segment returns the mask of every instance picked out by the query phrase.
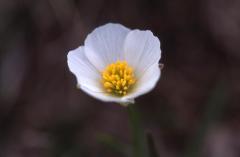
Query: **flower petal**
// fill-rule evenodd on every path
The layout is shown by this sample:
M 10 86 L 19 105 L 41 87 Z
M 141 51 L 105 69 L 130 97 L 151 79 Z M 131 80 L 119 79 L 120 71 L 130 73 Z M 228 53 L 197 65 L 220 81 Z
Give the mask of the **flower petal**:
M 135 69 L 137 77 L 140 77 L 142 73 L 152 65 L 159 62 L 161 54 L 160 46 L 160 42 L 158 38 L 154 36 L 152 32 L 148 30 L 146 31 L 136 30 L 132 30 L 134 31 L 129 32 L 126 38 L 124 45 L 124 56 L 128 63 Z
M 133 92 L 122 98 L 125 100 L 125 99 L 130 100 L 134 100 L 134 98 L 135 98 L 146 93 L 151 91 L 156 85 L 156 84 L 160 77 L 161 72 L 159 66 L 157 62 L 156 64 L 154 64 L 148 69 L 145 72 L 142 76 L 138 81 L 136 85 L 136 87 Z
M 132 99 L 124 99 L 123 97 L 119 97 L 113 96 L 103 91 L 101 92 L 97 92 L 90 89 L 84 86 L 79 87 L 89 95 L 99 100 L 106 102 L 115 102 L 120 104 L 124 106 L 126 106 L 128 104 L 133 103 Z
M 110 23 L 99 27 L 94 30 L 93 32 L 88 35 L 85 41 L 86 52 L 86 56 L 92 64 L 96 67 L 101 71 L 102 70 L 109 64 L 123 59 L 123 46 L 125 38 L 130 30 L 127 28 L 119 24 L 114 24 Z
M 116 102 L 122 104 L 130 103 L 132 101 L 128 100 L 124 100 L 120 97 L 115 97 L 108 94 L 104 91 L 102 87 L 100 82 L 101 78 L 101 76 L 97 69 L 89 62 L 85 55 L 84 51 L 84 47 L 80 47 L 76 49 L 69 52 L 67 56 L 68 60 L 68 65 L 71 72 L 76 76 L 79 88 L 81 89 L 91 96 L 103 101 L 108 102 Z
M 71 72 L 75 75 L 77 79 L 78 85 L 83 86 L 85 86 L 92 90 L 97 91 L 99 91 L 100 84 L 99 80 L 101 75 L 100 74 L 94 66 L 92 65 L 91 64 L 86 57 L 84 51 L 84 47 L 82 46 L 78 48 L 69 52 L 67 56 L 68 60 L 68 65 Z

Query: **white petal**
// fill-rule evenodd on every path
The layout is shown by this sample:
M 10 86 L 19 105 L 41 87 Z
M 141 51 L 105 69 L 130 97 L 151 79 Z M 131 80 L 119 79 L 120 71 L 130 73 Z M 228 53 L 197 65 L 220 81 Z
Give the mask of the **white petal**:
M 133 92 L 124 97 L 124 99 L 128 99 L 127 100 L 136 98 L 137 97 L 151 91 L 156 85 L 156 84 L 160 77 L 161 72 L 159 67 L 158 62 L 147 69 L 140 79 L 137 82 L 136 87 Z
M 100 82 L 101 78 L 101 76 L 99 72 L 88 60 L 85 55 L 84 51 L 84 47 L 80 47 L 76 49 L 69 52 L 67 56 L 68 60 L 68 65 L 71 72 L 76 76 L 79 87 L 88 94 L 93 97 L 106 102 L 116 102 L 121 104 L 125 104 L 133 102 L 131 100 L 123 99 L 120 97 L 115 97 L 106 93 L 103 89 Z
M 142 73 L 152 65 L 159 62 L 161 54 L 160 46 L 160 42 L 158 38 L 153 35 L 151 31 L 146 30 L 148 31 L 132 30 L 134 31 L 129 32 L 126 38 L 124 45 L 124 56 L 127 61 L 135 70 L 137 77 L 140 77 Z
M 86 57 L 84 51 L 84 47 L 80 47 L 76 49 L 69 52 L 67 56 L 68 60 L 68 65 L 71 72 L 75 75 L 77 79 L 78 85 L 83 86 L 85 86 L 90 89 L 95 91 L 99 91 L 100 83 L 100 74 L 94 66 L 92 65 L 91 64 Z
M 114 24 L 110 23 L 99 27 L 94 30 L 93 32 L 88 35 L 85 41 L 86 55 L 86 56 L 92 64 L 100 70 L 102 70 L 109 64 L 123 59 L 123 46 L 125 38 L 130 30 L 127 28 L 119 24 Z
M 128 104 L 133 103 L 133 100 L 131 99 L 126 99 L 123 97 L 119 97 L 113 96 L 103 91 L 101 92 L 97 92 L 90 89 L 84 86 L 79 87 L 89 95 L 99 100 L 106 102 L 115 102 L 120 104 L 124 106 L 126 106 Z

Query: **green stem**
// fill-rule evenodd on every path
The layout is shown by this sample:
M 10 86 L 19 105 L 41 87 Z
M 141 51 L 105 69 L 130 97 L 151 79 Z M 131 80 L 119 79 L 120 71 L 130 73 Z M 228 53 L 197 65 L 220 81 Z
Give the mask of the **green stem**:
M 144 131 L 140 123 L 140 116 L 138 112 L 137 111 L 135 104 L 131 104 L 128 106 L 128 110 L 130 125 L 132 133 L 133 141 L 133 157 L 148 157 L 148 151 L 147 149 L 145 136 Z

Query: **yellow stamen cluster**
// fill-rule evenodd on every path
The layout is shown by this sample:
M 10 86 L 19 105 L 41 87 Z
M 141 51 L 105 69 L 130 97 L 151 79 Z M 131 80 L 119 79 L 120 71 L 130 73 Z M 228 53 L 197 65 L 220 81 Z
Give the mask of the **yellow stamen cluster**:
M 106 67 L 102 73 L 102 82 L 103 86 L 107 92 L 117 96 L 122 96 L 126 95 L 128 91 L 129 91 L 136 81 L 133 70 L 127 63 L 126 61 L 118 61 L 116 62 L 111 64 Z

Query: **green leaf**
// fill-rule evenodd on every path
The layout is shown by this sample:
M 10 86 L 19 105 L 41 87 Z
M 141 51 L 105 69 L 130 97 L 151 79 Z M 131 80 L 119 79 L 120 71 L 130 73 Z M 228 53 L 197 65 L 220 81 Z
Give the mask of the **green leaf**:
M 97 136 L 97 140 L 112 151 L 113 151 L 121 155 L 122 156 L 128 157 L 130 153 L 129 148 L 128 150 L 129 146 L 118 141 L 117 139 L 110 135 L 106 134 L 100 134 Z
M 154 140 L 153 141 L 153 137 L 151 133 L 149 132 L 146 134 L 147 138 L 148 149 L 149 153 L 149 157 L 159 157 L 159 155 L 158 155 Z
M 186 157 L 200 157 L 200 150 L 203 143 L 203 140 L 206 133 L 210 125 L 216 121 L 219 117 L 224 109 L 224 107 L 227 101 L 227 91 L 224 85 L 224 81 L 220 81 L 217 85 L 207 103 L 206 108 L 201 124 L 200 124 L 195 137 L 191 142 L 190 140 L 189 146 L 183 156 Z

